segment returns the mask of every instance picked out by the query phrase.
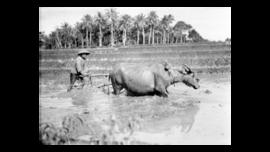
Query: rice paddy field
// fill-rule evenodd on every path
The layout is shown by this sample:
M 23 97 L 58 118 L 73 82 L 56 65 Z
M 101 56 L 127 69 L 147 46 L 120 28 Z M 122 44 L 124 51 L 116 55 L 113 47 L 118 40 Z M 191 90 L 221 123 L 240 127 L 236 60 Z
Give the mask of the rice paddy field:
M 150 46 L 144 46 L 113 48 L 87 49 L 92 53 L 88 57 L 87 66 L 90 70 L 92 74 L 106 74 L 110 72 L 114 64 L 121 62 L 137 63 L 148 62 L 161 62 L 166 61 L 172 64 L 176 68 L 184 64 L 190 65 L 191 69 L 198 73 L 200 80 L 200 89 L 196 90 L 188 87 L 181 83 L 169 87 L 169 98 L 154 96 L 128 97 L 123 94 L 116 96 L 107 93 L 113 90 L 110 87 L 106 88 L 97 88 L 96 86 L 109 82 L 106 77 L 97 77 L 93 79 L 93 86 L 88 86 L 81 90 L 74 90 L 68 93 L 66 90 L 69 83 L 69 71 L 74 62 L 78 49 L 52 50 L 39 50 L 39 88 L 40 124 L 49 123 L 55 127 L 50 128 L 50 133 L 43 131 L 44 127 L 39 129 L 42 133 L 41 139 L 50 144 L 82 144 L 91 145 L 118 144 L 137 145 L 144 144 L 203 145 L 208 144 L 215 144 L 231 145 L 231 47 L 222 43 L 206 43 L 204 44 L 168 45 Z M 67 130 L 64 142 L 59 142 L 62 136 L 56 141 L 51 137 L 59 135 L 59 128 L 63 128 Z

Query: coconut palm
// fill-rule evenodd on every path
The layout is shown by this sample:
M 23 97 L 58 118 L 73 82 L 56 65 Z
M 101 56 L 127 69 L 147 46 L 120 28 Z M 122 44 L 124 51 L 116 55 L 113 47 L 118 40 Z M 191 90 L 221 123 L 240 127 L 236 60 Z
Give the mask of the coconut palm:
M 170 28 L 170 24 L 174 21 L 174 16 L 170 14 L 167 16 L 167 29 L 165 30 L 169 31 L 171 27 Z
M 146 24 L 145 28 L 146 26 L 148 32 L 149 29 L 149 32 L 147 33 L 148 37 L 148 44 L 152 44 L 150 42 L 152 33 L 152 29 L 151 26 L 152 26 L 150 21 L 148 16 L 145 21 L 147 22 L 145 22 Z
M 83 36 L 82 23 L 78 22 L 75 24 L 74 31 L 73 30 L 75 37 L 75 44 L 77 48 L 80 40 L 82 45 L 81 45 L 83 48 Z
M 168 34 L 167 32 L 168 36 L 168 42 L 166 42 L 170 44 L 173 43 L 173 32 L 174 34 L 173 27 L 172 26 L 168 26 Z
M 55 42 L 57 46 L 57 48 L 62 48 L 62 29 L 61 29 L 57 27 L 54 34 L 52 35 L 55 36 Z
M 144 29 L 146 24 L 146 20 L 144 15 L 142 14 L 138 14 L 140 15 L 135 16 L 135 25 L 137 29 L 137 44 L 139 44 L 139 40 L 140 30 L 142 30 L 143 40 L 143 44 L 145 44 L 145 33 Z
M 123 35 L 122 38 L 124 47 L 126 43 L 126 40 L 127 36 L 126 36 L 128 31 L 130 28 L 132 24 L 132 19 L 130 15 L 125 14 L 125 15 L 122 16 L 120 21 L 119 24 L 120 29 L 123 30 Z
M 118 26 L 117 25 L 117 23 L 118 13 L 115 11 L 117 10 L 112 8 L 107 10 L 106 11 L 106 17 L 108 20 L 109 26 L 110 24 L 111 38 L 111 45 L 113 48 L 114 44 L 114 27 Z
M 98 26 L 99 30 L 99 47 L 102 47 L 102 39 L 103 35 L 102 30 L 105 28 L 106 24 L 106 19 L 104 15 L 100 12 L 98 12 L 96 17 L 95 15 L 95 24 Z
M 139 42 L 140 28 L 139 25 L 140 27 L 139 23 L 140 25 L 140 20 L 139 16 L 136 16 L 134 20 L 134 24 L 137 31 L 137 41 L 136 43 L 138 46 Z
M 146 24 L 146 20 L 144 15 L 142 14 L 140 14 L 140 26 L 142 30 L 143 40 L 143 46 L 145 43 L 145 33 L 144 29 Z
M 72 41 L 72 39 L 71 41 L 72 37 L 72 28 L 69 24 L 65 22 L 61 27 L 62 31 L 62 37 L 64 44 L 64 48 L 67 48 L 67 44 L 70 49 Z
M 148 16 L 147 19 L 148 17 L 148 23 L 150 26 L 151 29 L 150 32 L 151 30 L 150 34 L 152 31 L 152 44 L 154 44 L 154 37 L 155 33 L 154 35 L 155 31 L 154 28 L 158 22 L 158 17 L 155 11 L 151 11 Z
M 166 32 L 170 31 L 169 30 L 169 25 L 173 22 L 174 18 L 171 14 L 167 15 L 163 15 L 165 16 L 161 19 L 161 26 L 163 30 L 163 44 L 165 44 L 167 39 L 166 36 Z
M 76 35 L 78 40 L 80 40 L 81 44 L 81 48 L 84 48 L 84 32 L 85 34 L 84 26 L 82 22 L 78 22 L 75 24 L 76 30 Z
M 160 21 L 158 19 L 154 27 L 154 34 L 153 32 L 154 36 L 154 42 L 155 44 L 159 44 L 160 40 L 161 40 L 162 32 L 162 26 Z
M 84 16 L 82 20 L 83 24 L 83 29 L 87 30 L 86 31 L 86 47 L 89 47 L 89 43 L 88 34 L 90 31 L 90 45 L 91 47 L 92 38 L 92 34 L 91 36 L 92 32 L 93 24 L 93 20 L 91 16 L 91 15 L 88 14 Z

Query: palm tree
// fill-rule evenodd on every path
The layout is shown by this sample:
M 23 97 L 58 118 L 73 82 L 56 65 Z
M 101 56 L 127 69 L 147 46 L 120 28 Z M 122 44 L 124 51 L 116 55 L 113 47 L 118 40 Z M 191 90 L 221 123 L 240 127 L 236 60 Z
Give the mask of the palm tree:
M 152 31 L 152 44 L 154 44 L 154 37 L 155 33 L 154 35 L 155 31 L 154 28 L 158 22 L 158 17 L 155 11 L 151 11 L 148 16 L 148 22 L 150 26 L 150 31 Z
M 77 22 L 75 25 L 74 29 L 73 33 L 74 31 L 75 39 L 75 44 L 77 48 L 79 46 L 78 43 L 80 39 L 82 44 L 83 41 L 83 37 L 82 28 L 82 23 Z M 83 44 L 82 45 L 83 47 Z
M 161 26 L 163 30 L 163 44 L 167 43 L 166 42 L 166 30 L 168 33 L 169 29 L 169 25 L 173 22 L 174 18 L 171 14 L 167 15 L 164 15 L 164 16 L 161 21 Z
M 163 33 L 164 35 L 163 31 L 164 33 L 164 28 L 162 27 L 164 27 L 161 21 L 159 20 L 158 19 L 155 30 L 157 37 L 156 39 L 158 40 L 156 40 L 158 44 L 161 44 L 164 40 L 166 38 L 162 37 L 164 36 Z
M 62 38 L 64 41 L 64 48 L 67 48 L 67 44 L 70 49 L 71 45 L 71 41 L 72 33 L 72 28 L 69 24 L 65 22 L 66 23 L 63 23 L 62 27 L 61 25 L 62 31 Z
M 167 17 L 165 14 L 164 17 L 161 19 L 160 24 L 161 27 L 163 31 L 163 43 L 164 45 L 166 40 L 165 35 L 166 27 L 167 21 Z
M 99 47 L 102 47 L 102 38 L 103 36 L 102 29 L 104 29 L 106 24 L 106 19 L 102 13 L 100 11 L 99 13 L 98 11 L 97 16 L 95 16 L 95 22 L 97 26 L 98 24 L 99 32 Z
M 136 16 L 134 22 L 135 27 L 137 30 L 137 42 L 136 42 L 138 46 L 139 42 L 140 28 L 139 26 L 141 25 L 139 25 L 140 23 L 139 24 L 140 20 L 139 16 Z
M 92 32 L 93 20 L 91 16 L 91 15 L 88 14 L 84 16 L 82 20 L 83 22 L 83 27 L 86 31 L 86 46 L 89 47 L 89 43 L 88 34 L 90 31 L 90 45 L 91 47 L 92 38 L 91 34 Z
M 83 22 L 78 22 L 75 24 L 76 32 L 76 36 L 79 41 L 80 38 L 81 44 L 81 48 L 84 48 L 84 34 L 85 32 Z
M 142 14 L 140 14 L 136 16 L 135 19 L 135 25 L 137 29 L 137 44 L 139 44 L 139 36 L 140 30 L 142 30 L 143 40 L 143 44 L 145 44 L 145 33 L 144 28 L 146 24 L 146 20 L 144 15 Z
M 57 45 L 57 48 L 62 48 L 62 30 L 61 29 L 57 27 L 55 31 L 55 41 Z
M 111 45 L 113 48 L 114 44 L 114 27 L 115 27 L 117 23 L 118 13 L 117 14 L 116 9 L 111 8 L 111 9 L 106 10 L 106 16 L 108 20 L 109 25 L 110 23 L 111 37 Z
M 147 17 L 146 20 L 146 26 L 148 31 L 149 29 L 148 38 L 148 44 L 150 44 L 151 37 L 152 33 L 151 23 L 149 19 L 149 17 Z
M 126 15 L 123 15 L 120 21 L 119 26 L 120 24 L 120 29 L 123 30 L 123 44 L 125 47 L 126 39 L 127 31 L 129 30 L 132 24 L 132 19 L 130 15 L 124 14 Z
M 173 28 L 174 27 L 168 26 L 168 42 L 166 42 L 170 44 L 173 43 L 173 31 L 174 33 Z

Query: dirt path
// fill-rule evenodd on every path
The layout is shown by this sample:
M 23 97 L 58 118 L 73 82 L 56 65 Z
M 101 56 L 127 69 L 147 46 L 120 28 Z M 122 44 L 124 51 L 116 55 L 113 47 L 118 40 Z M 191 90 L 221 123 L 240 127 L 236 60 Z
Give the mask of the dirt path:
M 88 113 L 87 119 L 92 123 L 104 130 L 108 129 L 110 118 L 114 117 L 119 127 L 119 132 L 123 132 L 130 121 L 134 120 L 138 126 L 133 128 L 132 139 L 151 144 L 231 144 L 231 85 L 230 81 L 214 81 L 211 79 L 203 79 L 201 82 L 201 88 L 197 90 L 188 87 L 183 84 L 179 84 L 169 87 L 169 98 L 164 98 L 155 96 L 137 97 L 127 97 L 124 95 L 117 96 L 105 94 L 101 89 L 87 88 L 82 91 L 74 91 L 70 93 L 66 93 L 65 87 L 61 86 L 53 92 L 47 91 L 45 86 L 41 87 L 40 98 L 40 122 L 51 122 L 57 126 L 61 126 L 62 119 L 67 115 L 74 113 Z

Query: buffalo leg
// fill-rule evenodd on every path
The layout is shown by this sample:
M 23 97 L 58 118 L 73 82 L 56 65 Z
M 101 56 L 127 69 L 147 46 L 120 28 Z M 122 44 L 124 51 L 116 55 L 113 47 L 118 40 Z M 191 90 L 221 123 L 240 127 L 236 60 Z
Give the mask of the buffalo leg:
M 168 97 L 167 88 L 166 90 L 163 82 L 163 79 L 161 78 L 157 75 L 155 75 L 155 91 L 160 95 L 164 97 Z
M 113 92 L 115 95 L 119 95 L 122 88 L 119 84 L 118 86 L 113 78 L 112 81 Z
M 167 93 L 162 91 L 161 94 L 161 96 L 166 97 L 168 97 L 168 94 Z
M 121 90 L 122 90 L 122 87 L 120 86 L 114 85 L 113 87 L 114 93 L 115 95 L 119 95 Z
M 168 90 L 166 89 L 165 89 L 167 94 L 169 94 Z

